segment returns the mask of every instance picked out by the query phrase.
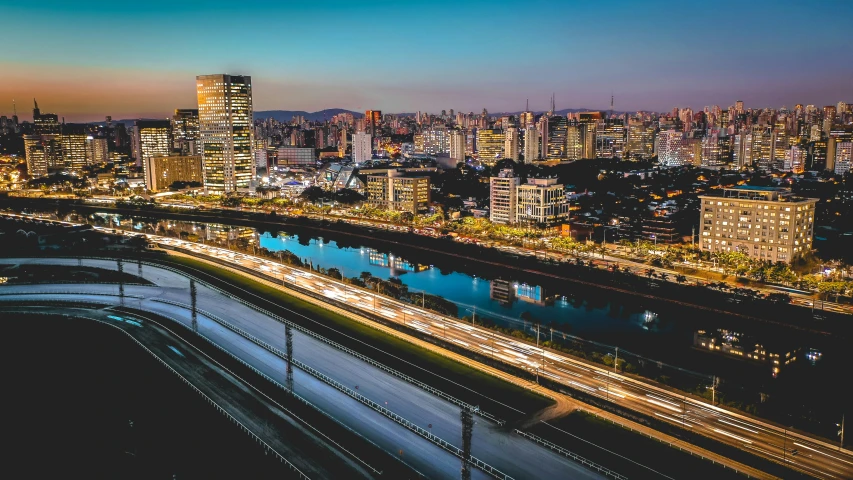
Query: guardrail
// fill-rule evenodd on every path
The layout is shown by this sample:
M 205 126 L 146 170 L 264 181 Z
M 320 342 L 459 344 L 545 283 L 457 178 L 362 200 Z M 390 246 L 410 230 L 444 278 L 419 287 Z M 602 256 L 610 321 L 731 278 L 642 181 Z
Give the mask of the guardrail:
M 627 477 L 617 473 L 588 460 L 545 439 L 528 432 L 515 429 L 514 432 L 537 443 L 557 452 L 577 462 L 610 478 L 617 480 L 627 480 Z
M 337 349 L 355 357 L 369 364 L 437 396 L 462 408 L 472 408 L 473 406 L 425 383 L 394 369 L 328 338 L 273 313 L 241 298 L 201 280 L 195 279 L 201 284 L 219 293 L 275 320 L 288 325 L 302 333 L 312 337 Z M 478 415 L 491 421 L 501 426 L 505 425 L 505 421 L 481 409 L 476 409 Z M 167 266 L 156 264 L 149 265 L 164 269 L 186 276 L 186 272 Z M 298 293 L 306 293 L 301 291 Z
M 75 291 L 77 292 L 59 290 L 61 291 L 30 292 L 6 292 L 0 291 L 0 296 L 12 296 L 21 295 L 26 296 L 49 295 L 89 295 L 96 296 L 119 297 L 119 293 L 111 294 L 113 293 L 90 292 L 85 292 Z M 143 299 L 146 297 L 139 295 L 123 295 L 124 298 L 139 299 Z
M 293 365 L 309 374 L 392 420 L 442 448 L 460 458 L 465 459 L 462 450 L 370 399 L 358 393 L 319 371 L 298 360 L 293 359 Z M 286 359 L 286 353 L 268 343 L 204 310 L 197 309 L 198 312 L 233 332 L 248 340 L 282 359 Z M 511 480 L 513 478 L 472 455 L 467 460 L 495 478 L 505 480 Z M 151 299 L 154 301 L 171 305 L 190 310 L 191 306 L 174 301 L 162 299 Z

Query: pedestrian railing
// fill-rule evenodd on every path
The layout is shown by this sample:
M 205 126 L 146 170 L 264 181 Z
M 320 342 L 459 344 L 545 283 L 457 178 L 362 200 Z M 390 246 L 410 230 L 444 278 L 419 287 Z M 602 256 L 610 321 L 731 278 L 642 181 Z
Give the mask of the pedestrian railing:
M 535 442 L 559 453 L 587 467 L 615 480 L 627 480 L 627 477 L 612 471 L 561 447 L 543 438 L 530 433 L 515 429 L 516 433 Z

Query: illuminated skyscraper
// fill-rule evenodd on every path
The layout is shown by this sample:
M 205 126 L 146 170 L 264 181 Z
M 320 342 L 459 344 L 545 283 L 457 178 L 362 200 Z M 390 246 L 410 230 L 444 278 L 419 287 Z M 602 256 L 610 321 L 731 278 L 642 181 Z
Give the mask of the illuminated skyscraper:
M 502 152 L 504 145 L 504 133 L 499 129 L 478 129 L 477 134 L 477 144 L 478 158 L 481 163 L 487 165 L 493 165 L 502 156 Z
M 59 133 L 59 123 L 57 114 L 47 113 L 42 113 L 35 98 L 34 99 L 33 119 L 35 134 L 55 134 Z
M 676 130 L 664 130 L 659 133 L 657 140 L 657 152 L 659 163 L 664 166 L 680 166 L 686 164 L 687 158 L 686 143 L 683 132 Z
M 79 124 L 63 124 L 60 126 L 61 132 L 59 139 L 64 165 L 66 170 L 78 175 L 82 174 L 84 167 L 89 164 L 87 156 L 87 146 L 86 142 L 88 136 L 85 125 Z
M 23 137 L 26 163 L 29 176 L 33 179 L 46 176 L 48 172 L 48 164 L 45 149 L 42 143 L 42 139 L 40 135 L 26 135 Z
M 174 149 L 180 151 L 182 155 L 200 155 L 199 132 L 199 113 L 198 109 L 176 109 L 172 119 L 172 125 L 173 145 Z
M 106 138 L 89 135 L 86 138 L 86 155 L 88 164 L 100 164 L 107 163 L 109 160 L 108 146 Z
M 627 149 L 631 158 L 648 159 L 653 155 L 654 147 L 654 129 L 648 126 L 640 119 L 630 119 L 627 134 Z
M 836 144 L 835 152 L 834 173 L 842 175 L 848 173 L 853 165 L 853 142 L 849 141 L 843 141 Z
M 504 148 L 503 157 L 517 162 L 519 158 L 519 140 L 518 129 L 513 126 L 507 128 L 505 131 Z
M 172 149 L 171 122 L 168 120 L 139 120 L 134 123 L 131 139 L 132 151 L 137 164 L 142 166 L 144 179 L 150 178 L 147 170 L 148 160 L 154 157 L 167 156 L 171 153 Z
M 540 152 L 541 154 L 540 137 L 539 132 L 535 124 L 531 124 L 525 129 L 524 138 L 524 163 L 531 163 L 541 157 Z
M 543 134 L 543 141 L 547 142 L 545 159 L 566 159 L 567 121 L 566 117 L 562 116 L 552 116 L 547 118 L 547 122 L 545 122 L 547 129 Z
M 222 74 L 197 76 L 197 89 L 199 117 L 199 140 L 203 163 L 205 189 L 210 192 L 219 193 L 228 193 L 249 189 L 255 176 L 255 164 L 253 160 L 253 114 L 251 77 Z

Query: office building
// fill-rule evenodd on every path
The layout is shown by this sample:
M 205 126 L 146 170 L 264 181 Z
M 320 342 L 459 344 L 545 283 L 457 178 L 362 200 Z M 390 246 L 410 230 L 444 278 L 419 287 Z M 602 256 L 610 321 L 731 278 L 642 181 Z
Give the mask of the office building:
M 171 121 L 167 120 L 136 120 L 132 132 L 131 141 L 132 153 L 137 165 L 142 166 L 143 170 L 143 177 L 147 179 L 149 175 L 145 171 L 149 159 L 158 156 L 167 156 L 171 154 L 172 148 Z
M 80 124 L 61 124 L 60 129 L 61 133 L 58 137 L 58 139 L 62 153 L 62 157 L 65 170 L 75 175 L 82 175 L 86 166 L 89 165 L 87 154 L 87 139 L 88 135 L 86 125 Z
M 456 129 L 450 131 L 449 136 L 449 151 L 450 157 L 455 165 L 459 163 L 465 163 L 466 159 L 466 136 L 464 131 Z
M 371 134 L 363 132 L 355 132 L 352 137 L 352 158 L 355 163 L 360 164 L 372 160 L 372 138 Z
M 200 155 L 199 132 L 199 113 L 198 109 L 176 109 L 171 121 L 173 144 L 174 149 L 184 155 Z
M 597 133 L 597 128 L 602 119 L 601 112 L 585 112 L 577 114 L 578 122 L 583 148 L 582 159 L 592 159 L 596 158 Z
M 192 182 L 203 183 L 203 177 L 202 160 L 200 156 L 193 156 L 176 155 L 172 156 L 160 156 L 150 157 L 146 159 L 145 174 L 145 182 L 149 191 L 154 192 L 166 190 L 175 182 Z
M 541 149 L 539 132 L 535 124 L 531 124 L 524 130 L 524 147 L 523 151 L 524 159 L 524 163 L 531 163 L 541 158 Z
M 248 190 L 252 185 L 255 175 L 255 165 L 252 151 L 253 143 L 253 114 L 251 77 L 222 74 L 197 76 L 197 92 L 199 116 L 199 149 L 202 155 L 205 189 L 212 193 L 228 193 Z
M 783 166 L 783 170 L 799 174 L 805 170 L 805 166 L 807 154 L 807 150 L 798 146 L 792 146 L 786 151 Z
M 680 166 L 687 163 L 687 143 L 685 138 L 683 132 L 676 130 L 662 130 L 658 135 L 656 143 L 656 151 L 659 163 L 663 166 Z
M 387 175 L 367 175 L 367 200 L 369 204 L 376 207 L 394 211 L 409 212 L 413 214 L 425 212 L 429 209 L 430 193 L 430 184 L 429 177 L 408 177 L 395 170 L 389 170 Z
M 566 154 L 567 136 L 567 118 L 562 116 L 551 116 L 543 123 L 546 129 L 543 133 L 543 139 L 545 150 L 543 157 L 547 160 L 562 160 L 567 158 Z
M 316 154 L 314 148 L 287 146 L 282 146 L 277 148 L 277 166 L 316 166 L 317 160 Z
M 510 125 L 505 131 L 503 158 L 510 159 L 517 162 L 519 158 L 519 135 L 518 128 Z
M 44 146 L 42 140 L 41 135 L 25 135 L 23 138 L 24 143 L 25 157 L 28 174 L 32 180 L 48 175 L 48 162 Z
M 568 206 L 564 186 L 557 183 L 557 179 L 552 178 L 538 179 L 530 178 L 527 183 L 517 187 L 517 195 L 516 222 L 521 224 L 540 225 L 553 225 L 566 219 L 568 215 Z
M 625 153 L 626 143 L 626 129 L 623 121 L 619 119 L 608 119 L 599 123 L 596 134 L 595 141 L 596 141 L 595 154 L 597 158 L 623 158 Z
M 515 175 L 512 169 L 504 169 L 499 172 L 497 177 L 490 177 L 490 205 L 489 218 L 491 222 L 502 224 L 512 224 L 516 223 L 516 219 L 518 202 L 518 188 L 520 184 L 520 178 Z
M 449 132 L 447 128 L 442 126 L 428 129 L 422 132 L 422 149 L 421 153 L 433 156 L 445 154 L 448 154 L 450 150 L 450 145 Z
M 495 164 L 498 159 L 502 158 L 504 143 L 504 134 L 502 130 L 498 129 L 492 129 L 482 128 L 477 130 L 477 138 L 476 142 L 478 158 L 482 164 L 491 166 Z
M 58 134 L 60 130 L 59 120 L 57 115 L 52 113 L 42 113 L 34 97 L 33 121 L 35 134 L 44 135 Z
M 813 238 L 815 205 L 818 199 L 796 197 L 787 189 L 768 187 L 739 186 L 732 188 L 725 188 L 717 195 L 702 195 L 700 212 L 701 236 L 700 248 L 711 253 L 719 251 L 738 251 L 758 260 L 790 262 L 799 256 L 811 251 Z
M 627 147 L 629 157 L 639 159 L 647 159 L 652 157 L 654 153 L 654 129 L 638 119 L 631 119 L 629 122 L 627 136 Z

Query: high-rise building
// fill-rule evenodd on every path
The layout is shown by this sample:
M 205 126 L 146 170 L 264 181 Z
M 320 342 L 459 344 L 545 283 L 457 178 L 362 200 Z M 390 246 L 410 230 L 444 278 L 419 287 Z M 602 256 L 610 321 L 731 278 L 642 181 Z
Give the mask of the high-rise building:
M 153 192 L 165 190 L 175 182 L 196 182 L 200 184 L 203 182 L 202 160 L 200 156 L 192 156 L 177 155 L 173 156 L 157 156 L 146 158 L 145 175 L 146 188 Z
M 29 177 L 34 179 L 48 175 L 48 163 L 44 146 L 43 145 L 41 135 L 25 135 L 23 138 L 24 143 L 25 157 Z
M 626 132 L 624 122 L 620 119 L 608 119 L 600 122 L 597 128 L 596 143 L 596 157 L 601 158 L 623 158 L 626 146 Z
M 317 157 L 314 148 L 307 147 L 281 146 L 277 148 L 276 153 L 277 165 L 282 166 L 316 166 L 317 162 Z
M 736 103 L 735 110 L 737 115 L 744 113 L 744 102 L 741 100 L 737 100 Z
M 170 154 L 172 150 L 171 121 L 167 120 L 138 120 L 134 122 L 131 140 L 132 150 L 132 154 L 138 165 L 144 165 L 145 160 L 157 156 L 166 156 Z
M 422 132 L 423 142 L 423 146 L 422 153 L 435 156 L 449 153 L 450 149 L 449 132 L 447 128 L 443 126 L 427 129 Z
M 519 137 L 518 128 L 511 126 L 505 130 L 504 148 L 503 151 L 503 157 L 517 162 L 519 158 Z
M 477 130 L 477 146 L 478 158 L 481 163 L 487 165 L 494 165 L 497 160 L 501 158 L 504 145 L 504 133 L 499 129 L 490 129 L 482 128 Z
M 654 152 L 654 128 L 647 126 L 642 120 L 633 118 L 629 121 L 628 132 L 627 149 L 631 158 L 646 159 L 653 157 Z
M 35 98 L 34 99 L 33 120 L 35 133 L 44 135 L 47 134 L 58 134 L 60 130 L 59 120 L 57 115 L 52 113 L 42 113 Z
M 520 184 L 520 178 L 515 175 L 512 169 L 504 169 L 499 172 L 498 176 L 490 178 L 490 203 L 489 218 L 491 222 L 502 224 L 512 224 L 516 223 L 517 208 L 518 200 L 518 188 Z
M 207 191 L 218 193 L 228 193 L 250 189 L 255 176 L 255 165 L 252 152 L 253 140 L 253 114 L 251 77 L 225 74 L 197 76 L 197 90 L 199 117 L 199 139 L 204 171 L 204 184 Z
M 104 164 L 109 162 L 109 155 L 107 138 L 101 137 L 97 137 L 89 134 L 86 138 L 86 155 L 88 164 Z
M 86 125 L 80 124 L 63 124 L 59 126 L 61 132 L 58 138 L 60 145 L 65 170 L 80 176 L 84 169 L 89 163 L 87 155 L 87 139 L 88 135 Z
M 387 175 L 367 175 L 367 196 L 368 203 L 376 207 L 396 211 L 410 212 L 415 214 L 427 211 L 429 207 L 430 195 L 430 184 L 429 177 L 408 177 L 395 170 L 389 170 Z
M 732 188 L 725 188 L 717 195 L 702 195 L 699 221 L 702 226 L 700 248 L 708 252 L 741 252 L 753 259 L 789 263 L 798 257 L 811 251 L 813 238 L 815 206 L 818 200 L 794 196 L 788 189 L 766 187 L 740 186 Z
M 536 124 L 531 124 L 525 129 L 524 138 L 524 163 L 530 163 L 541 158 L 540 136 Z
M 449 136 L 449 149 L 450 157 L 453 161 L 454 164 L 465 163 L 466 159 L 466 139 L 465 132 L 461 130 L 455 129 L 450 131 Z
M 807 150 L 796 145 L 790 147 L 786 153 L 783 168 L 784 171 L 790 171 L 798 174 L 804 172 L 807 154 Z
M 199 113 L 198 109 L 176 109 L 171 121 L 172 134 L 173 138 L 173 148 L 178 151 L 183 155 L 200 155 L 199 132 Z
M 835 151 L 834 173 L 842 175 L 851 171 L 851 166 L 853 166 L 853 142 L 849 141 L 836 142 Z
M 372 160 L 372 138 L 371 134 L 363 132 L 355 132 L 352 137 L 352 158 L 355 163 L 360 164 Z
M 557 179 L 552 178 L 538 179 L 530 178 L 527 183 L 517 187 L 517 195 L 516 222 L 525 224 L 552 225 L 565 219 L 568 214 L 568 207 L 566 200 L 565 189 L 563 185 L 557 184 Z
M 659 163 L 664 166 L 679 166 L 684 165 L 687 161 L 686 141 L 683 132 L 676 130 L 662 130 L 658 135 L 656 143 L 656 149 Z
M 381 124 L 382 119 L 382 115 L 381 111 L 377 110 L 368 110 L 365 112 L 364 123 L 364 131 L 374 136 L 378 135 Z
M 597 132 L 597 127 L 602 118 L 601 112 L 584 112 L 577 114 L 578 120 L 578 124 L 583 145 L 583 153 L 582 158 L 587 159 L 592 159 L 596 158 Z
M 545 123 L 546 130 L 543 134 L 543 142 L 546 142 L 545 148 L 546 150 L 544 158 L 550 160 L 554 159 L 558 160 L 567 158 L 566 152 L 567 138 L 567 118 L 563 116 L 555 116 L 548 117 Z

